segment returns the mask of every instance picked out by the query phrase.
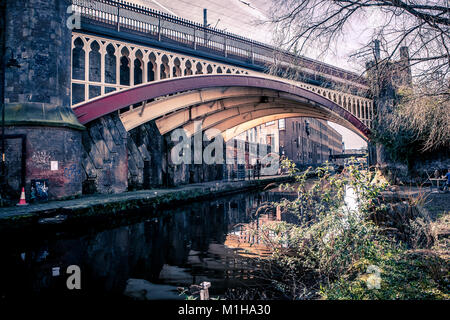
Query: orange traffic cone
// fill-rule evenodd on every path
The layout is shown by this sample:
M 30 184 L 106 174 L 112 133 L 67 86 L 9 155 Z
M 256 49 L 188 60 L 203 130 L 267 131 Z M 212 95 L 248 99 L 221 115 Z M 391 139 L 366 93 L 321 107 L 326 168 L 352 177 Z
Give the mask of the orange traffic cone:
M 19 206 L 28 205 L 27 201 L 26 203 L 25 194 L 24 187 L 22 187 L 21 195 L 20 198 L 19 203 L 16 204 Z

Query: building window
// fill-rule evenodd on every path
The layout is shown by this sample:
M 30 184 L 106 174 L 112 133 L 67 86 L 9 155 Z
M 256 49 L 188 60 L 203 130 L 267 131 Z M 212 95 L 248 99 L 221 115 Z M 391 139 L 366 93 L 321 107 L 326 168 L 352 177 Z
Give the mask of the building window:
M 74 43 L 75 47 L 72 51 L 72 78 L 75 79 L 81 80 L 85 80 L 85 52 L 83 49 L 84 45 L 83 41 L 79 38 L 77 38 Z
M 266 140 L 267 138 L 267 145 L 270 145 L 271 146 L 274 141 L 274 135 L 272 134 L 268 134 Z
M 280 130 L 284 130 L 285 129 L 285 125 L 286 125 L 285 119 L 280 119 L 278 122 L 279 128 Z

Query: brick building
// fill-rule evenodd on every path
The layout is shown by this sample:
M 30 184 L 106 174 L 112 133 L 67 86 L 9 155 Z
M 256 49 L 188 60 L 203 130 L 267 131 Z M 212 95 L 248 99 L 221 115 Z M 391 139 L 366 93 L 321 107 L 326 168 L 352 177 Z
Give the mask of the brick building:
M 342 154 L 343 150 L 342 136 L 325 121 L 312 118 L 298 117 L 278 120 L 269 122 L 246 131 L 236 137 L 237 140 L 242 140 L 251 143 L 270 146 L 270 148 L 273 152 L 281 155 L 283 154 L 289 159 L 301 165 L 311 165 L 323 163 L 328 160 L 330 155 Z
M 279 120 L 279 146 L 280 154 L 284 154 L 288 159 L 292 160 L 298 164 L 307 165 L 311 165 L 323 163 L 329 159 L 329 155 L 341 154 L 343 150 L 342 140 L 342 136 L 325 121 L 312 118 L 297 117 L 299 118 L 290 118 Z
M 279 130 L 278 121 L 271 121 L 248 130 L 239 135 L 234 139 L 246 141 L 250 143 L 257 143 L 257 144 L 270 146 L 271 152 L 279 153 Z

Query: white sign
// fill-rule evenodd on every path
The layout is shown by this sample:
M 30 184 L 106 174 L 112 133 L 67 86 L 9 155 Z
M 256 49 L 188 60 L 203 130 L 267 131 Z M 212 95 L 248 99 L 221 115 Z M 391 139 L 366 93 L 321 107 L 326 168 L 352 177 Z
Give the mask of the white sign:
M 59 276 L 60 274 L 60 268 L 58 267 L 53 267 L 52 270 L 52 276 Z
M 51 171 L 55 171 L 58 170 L 58 161 L 51 161 Z

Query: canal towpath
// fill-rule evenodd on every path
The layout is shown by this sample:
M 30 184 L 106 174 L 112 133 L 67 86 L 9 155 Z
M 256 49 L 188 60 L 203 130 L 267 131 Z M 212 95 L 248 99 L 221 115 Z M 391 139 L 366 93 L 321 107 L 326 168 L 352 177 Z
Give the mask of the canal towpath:
M 43 203 L 30 204 L 26 206 L 17 206 L 0 208 L 0 230 L 43 224 L 57 224 L 71 220 L 81 221 L 85 218 L 96 217 L 102 217 L 111 218 L 118 214 L 128 211 L 137 210 L 143 208 L 157 208 L 182 204 L 205 199 L 209 199 L 234 193 L 265 188 L 269 185 L 287 182 L 291 178 L 288 176 L 267 176 L 252 180 L 216 181 L 184 185 L 172 188 L 163 188 L 133 191 L 115 194 L 106 194 L 84 195 L 74 199 L 50 201 Z

